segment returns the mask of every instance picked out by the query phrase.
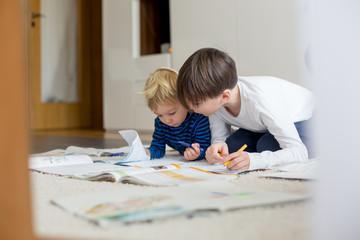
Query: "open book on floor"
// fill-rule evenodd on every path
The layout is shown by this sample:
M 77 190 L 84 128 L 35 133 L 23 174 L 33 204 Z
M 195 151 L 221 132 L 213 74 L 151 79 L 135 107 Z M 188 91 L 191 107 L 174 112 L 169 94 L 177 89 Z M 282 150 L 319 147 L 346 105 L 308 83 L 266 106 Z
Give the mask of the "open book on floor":
M 186 161 L 181 155 L 173 156 L 167 156 L 158 160 L 150 160 L 147 155 L 136 131 L 132 130 L 127 130 L 119 132 L 129 144 L 131 148 L 123 159 L 119 160 L 115 160 L 111 157 L 94 160 L 93 156 L 99 153 L 99 149 L 90 149 L 74 147 L 75 151 L 61 156 L 57 150 L 55 156 L 47 156 L 41 155 L 30 157 L 29 168 L 36 171 L 81 179 L 85 180 L 122 182 L 147 185 L 166 186 L 171 186 L 207 180 L 215 180 L 236 178 L 236 174 L 243 171 L 230 172 L 224 165 L 209 165 L 206 160 L 200 161 Z
M 41 157 L 35 158 L 31 163 L 30 168 L 37 171 L 47 173 L 70 177 L 78 179 L 94 181 L 107 181 L 158 186 L 172 186 L 211 180 L 231 179 L 236 178 L 238 173 L 243 171 L 230 171 L 223 165 L 210 165 L 206 160 L 198 161 L 192 161 L 180 160 L 175 156 L 170 156 L 166 158 L 155 160 L 135 162 L 128 162 L 127 165 L 118 165 L 102 163 L 93 163 L 92 159 L 86 155 L 73 155 L 71 156 Z
M 99 162 L 103 161 L 104 162 L 115 164 L 121 164 L 129 162 L 145 161 L 150 160 L 149 156 L 146 153 L 144 147 L 138 134 L 135 130 L 123 130 L 118 133 L 125 139 L 129 146 L 119 147 L 121 148 L 103 149 L 89 148 L 74 146 L 70 146 L 65 149 L 65 154 L 83 154 L 91 156 L 93 160 L 95 160 Z
M 141 222 L 154 220 L 178 216 L 193 216 L 214 213 L 218 213 L 257 206 L 295 201 L 306 199 L 306 195 L 282 193 L 272 192 L 249 188 L 240 187 L 229 181 L 214 181 L 212 182 L 205 182 L 177 187 L 161 188 L 143 188 L 140 192 L 138 188 L 127 188 L 126 191 L 111 191 L 86 193 L 63 197 L 59 197 L 52 199 L 52 203 L 60 207 L 66 211 L 77 216 L 97 224 L 104 226 L 111 224 L 124 224 Z
M 103 163 L 95 163 L 90 156 L 86 155 L 67 155 L 63 156 L 44 156 L 30 157 L 29 162 L 29 169 L 44 173 L 53 174 L 63 176 L 69 176 L 79 174 L 97 174 L 102 172 L 118 170 L 122 168 L 121 166 L 111 164 Z
M 117 164 L 109 164 L 108 162 L 94 160 L 87 155 L 66 155 L 62 156 L 44 156 L 30 157 L 29 162 L 29 169 L 44 173 L 53 174 L 63 176 L 78 176 L 79 178 L 93 180 L 92 178 L 97 176 L 100 181 L 104 173 L 105 174 L 114 174 L 115 177 L 118 173 L 123 176 L 128 175 L 138 174 L 160 170 L 181 168 L 179 167 L 187 162 L 184 160 L 176 160 L 181 158 L 173 156 L 175 157 L 164 158 L 160 160 L 129 162 L 121 162 Z
M 29 159 L 29 169 L 35 170 L 41 172 L 66 176 L 79 174 L 96 173 L 102 173 L 100 172 L 122 169 L 122 167 L 116 165 L 128 164 L 133 162 L 148 161 L 149 157 L 147 156 L 141 141 L 136 131 L 132 130 L 118 131 L 129 144 L 130 149 L 127 153 L 119 154 L 120 149 L 101 149 L 89 148 L 73 147 L 64 151 L 59 150 L 59 149 L 45 153 L 31 155 Z M 112 157 L 111 154 L 114 154 L 118 156 Z M 102 155 L 100 154 L 107 153 L 107 156 Z
M 142 164 L 141 163 L 121 169 L 97 174 L 84 174 L 71 176 L 75 178 L 94 181 L 109 181 L 144 185 L 161 186 L 173 186 L 212 180 L 220 180 L 233 179 L 237 177 L 237 173 L 242 171 L 235 171 L 235 172 L 227 170 L 225 166 L 221 165 L 211 165 L 205 161 L 195 162 L 189 162 L 165 159 L 163 160 L 152 160 Z

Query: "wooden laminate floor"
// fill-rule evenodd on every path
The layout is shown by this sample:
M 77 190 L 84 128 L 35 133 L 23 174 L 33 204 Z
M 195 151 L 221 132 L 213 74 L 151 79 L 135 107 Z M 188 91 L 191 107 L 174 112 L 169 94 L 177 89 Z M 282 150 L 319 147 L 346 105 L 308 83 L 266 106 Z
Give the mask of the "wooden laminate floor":
M 89 147 L 98 148 L 116 148 L 127 145 L 126 141 L 124 140 L 118 132 L 107 132 L 99 130 L 77 129 L 72 130 L 65 130 L 43 131 L 34 131 L 30 133 L 30 153 L 39 153 L 49 151 L 55 149 L 66 149 L 66 147 L 71 146 Z M 140 138 L 144 144 L 150 144 L 151 140 L 151 132 L 144 132 L 138 131 Z

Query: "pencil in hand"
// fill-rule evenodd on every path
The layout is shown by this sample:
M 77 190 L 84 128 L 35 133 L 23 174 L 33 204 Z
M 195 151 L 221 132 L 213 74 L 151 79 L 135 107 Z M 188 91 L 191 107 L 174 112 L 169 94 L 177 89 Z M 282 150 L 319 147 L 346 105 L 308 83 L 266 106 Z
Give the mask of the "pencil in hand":
M 244 150 L 247 146 L 245 143 L 237 152 L 240 152 Z M 232 161 L 230 160 L 226 162 L 223 164 L 226 166 Z
M 178 143 L 186 147 L 191 148 L 192 148 L 191 144 L 181 141 L 178 141 Z M 200 148 L 200 152 L 205 152 L 205 149 L 204 149 L 200 147 L 199 150 Z

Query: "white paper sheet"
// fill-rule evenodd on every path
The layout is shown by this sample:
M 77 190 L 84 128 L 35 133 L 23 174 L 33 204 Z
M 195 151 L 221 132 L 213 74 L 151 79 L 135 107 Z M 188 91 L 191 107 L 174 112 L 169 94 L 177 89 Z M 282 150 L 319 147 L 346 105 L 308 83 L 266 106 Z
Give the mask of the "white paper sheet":
M 84 164 L 93 163 L 92 159 L 89 156 L 85 155 L 73 155 L 69 156 L 66 155 L 62 156 L 31 156 L 29 159 L 29 168 L 31 169 L 35 169 L 43 167 L 53 167 L 67 165 Z
M 132 162 L 145 161 L 150 160 L 150 157 L 147 155 L 142 143 L 139 137 L 137 132 L 134 130 L 122 130 L 124 131 L 119 131 L 119 133 L 127 142 L 131 148 L 130 151 L 125 159 L 123 159 L 120 163 Z

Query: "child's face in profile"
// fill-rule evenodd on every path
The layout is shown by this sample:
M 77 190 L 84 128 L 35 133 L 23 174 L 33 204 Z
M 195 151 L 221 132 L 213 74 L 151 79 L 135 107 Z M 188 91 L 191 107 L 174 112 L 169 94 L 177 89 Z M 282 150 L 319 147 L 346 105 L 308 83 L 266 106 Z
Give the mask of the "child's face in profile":
M 159 118 L 161 122 L 171 127 L 177 127 L 181 125 L 181 124 L 186 118 L 188 112 L 186 108 L 185 108 L 177 101 L 173 101 L 165 104 L 159 105 L 155 111 L 154 109 L 154 112 Z
M 221 96 L 218 97 L 206 99 L 204 102 L 197 104 L 191 103 L 189 102 L 187 103 L 190 109 L 197 113 L 204 114 L 202 115 L 208 116 L 214 113 L 220 109 L 223 104 L 222 101 Z

